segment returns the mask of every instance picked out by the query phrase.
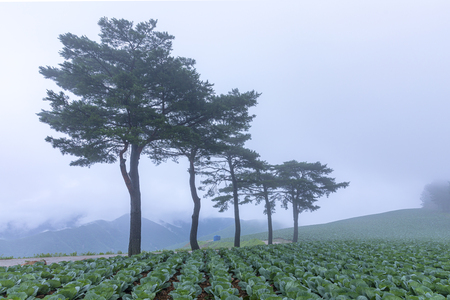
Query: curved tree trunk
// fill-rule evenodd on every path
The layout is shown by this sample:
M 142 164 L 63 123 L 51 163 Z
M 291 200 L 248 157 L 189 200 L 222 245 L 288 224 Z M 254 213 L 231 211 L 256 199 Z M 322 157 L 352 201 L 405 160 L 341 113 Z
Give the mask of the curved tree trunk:
M 239 208 L 239 204 L 238 199 L 236 200 L 237 197 L 235 197 L 234 204 L 234 208 L 235 226 L 235 232 L 234 247 L 240 247 L 240 242 L 241 228 L 240 223 Z
M 239 208 L 239 204 L 237 200 L 234 200 L 234 208 L 235 226 L 235 234 L 234 243 L 234 247 L 240 247 L 240 242 L 241 228 L 240 223 Z
M 272 217 L 270 209 L 267 213 L 268 223 L 268 243 L 269 245 L 273 244 L 273 234 L 272 221 Z
M 194 203 L 194 208 L 192 216 L 192 221 L 190 235 L 190 241 L 191 249 L 194 250 L 200 249 L 199 245 L 198 244 L 197 238 L 199 219 L 199 214 L 201 206 L 200 198 L 199 198 L 196 190 L 195 181 L 195 170 L 194 163 L 192 159 L 189 159 L 190 163 L 189 173 L 190 175 L 189 181 L 192 199 Z
M 265 205 L 268 221 L 268 243 L 269 245 L 273 244 L 273 237 L 272 218 L 272 211 L 267 188 L 266 186 L 263 186 L 264 190 L 264 193 Z
M 231 160 L 228 160 L 230 171 L 232 181 L 233 189 L 233 196 L 234 210 L 235 226 L 235 230 L 234 247 L 240 247 L 240 242 L 241 228 L 240 224 L 239 207 L 239 202 L 237 182 L 234 172 L 234 168 L 232 164 Z
M 273 236 L 272 219 L 271 212 L 269 211 L 267 215 L 268 217 L 268 243 L 269 245 L 273 244 Z
M 294 200 L 293 205 L 293 212 L 294 226 L 293 241 L 291 242 L 295 243 L 298 242 L 298 222 L 299 212 L 297 203 Z
M 132 256 L 141 252 L 141 196 L 140 189 L 138 168 L 140 155 L 142 148 L 134 144 L 131 145 L 130 165 L 130 173 L 126 172 L 125 158 L 124 160 L 123 155 L 128 148 L 128 143 L 126 143 L 125 148 L 120 153 L 120 166 L 122 174 L 130 195 L 130 231 L 128 252 L 128 256 Z

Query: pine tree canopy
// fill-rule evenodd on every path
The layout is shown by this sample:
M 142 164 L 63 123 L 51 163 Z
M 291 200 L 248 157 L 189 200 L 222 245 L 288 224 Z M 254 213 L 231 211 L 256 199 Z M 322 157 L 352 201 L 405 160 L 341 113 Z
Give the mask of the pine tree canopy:
M 213 109 L 208 107 L 213 92 L 211 83 L 201 81 L 194 67 L 195 61 L 191 59 L 171 56 L 173 36 L 165 32 L 155 32 L 156 20 L 142 22 L 133 27 L 133 22 L 125 20 L 102 18 L 98 24 L 101 30 L 99 43 L 84 36 L 80 37 L 70 33 L 60 35 L 59 38 L 64 47 L 60 54 L 65 60 L 57 67 L 40 67 L 40 72 L 45 78 L 52 79 L 63 91 L 59 93 L 49 90 L 45 99 L 50 102 L 51 110 L 42 110 L 38 115 L 41 121 L 50 125 L 54 130 L 63 133 L 62 138 L 47 137 L 47 141 L 64 154 L 70 154 L 80 158 L 70 165 L 89 166 L 95 163 L 111 163 L 116 161 L 120 153 L 124 153 L 130 145 L 136 145 L 140 152 L 147 146 L 156 141 L 173 138 L 190 127 L 205 121 L 212 115 Z
M 313 163 L 303 162 L 299 162 L 292 160 L 276 166 L 277 172 L 280 179 L 280 185 L 283 191 L 283 206 L 287 209 L 289 202 L 298 207 L 299 212 L 308 210 L 313 211 L 321 207 L 314 204 L 320 197 L 324 196 L 328 197 L 330 193 L 334 193 L 340 188 L 346 188 L 349 184 L 349 182 L 336 183 L 334 178 L 325 176 L 333 172 L 333 170 L 326 165 L 319 162 Z

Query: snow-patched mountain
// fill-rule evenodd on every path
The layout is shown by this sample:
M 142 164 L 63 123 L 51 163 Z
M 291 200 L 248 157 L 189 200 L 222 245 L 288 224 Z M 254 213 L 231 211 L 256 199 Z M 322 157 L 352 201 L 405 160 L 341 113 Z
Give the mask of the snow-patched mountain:
M 37 226 L 38 227 L 29 228 L 25 226 L 19 226 L 13 222 L 6 223 L 6 228 L 0 231 L 0 240 L 8 240 L 24 238 L 48 231 L 57 231 L 61 230 L 75 227 L 79 226 L 79 222 L 83 215 L 79 215 L 74 217 L 57 222 L 56 223 L 50 220 L 47 221 Z
M 129 214 L 112 221 L 99 220 L 80 226 L 57 231 L 49 230 L 34 235 L 12 240 L 0 240 L 0 256 L 29 257 L 39 254 L 56 253 L 68 254 L 76 252 L 80 254 L 90 252 L 97 253 L 111 251 L 115 253 L 119 251 L 127 253 L 129 234 Z M 172 224 L 166 223 L 159 224 L 150 220 L 142 218 L 142 233 L 141 250 L 150 251 L 163 249 L 189 241 L 190 222 L 178 221 Z M 199 239 L 211 239 L 216 233 L 224 237 L 231 237 L 234 233 L 234 220 L 230 218 L 213 218 L 200 220 L 198 233 Z M 242 221 L 242 235 L 267 231 L 265 221 Z

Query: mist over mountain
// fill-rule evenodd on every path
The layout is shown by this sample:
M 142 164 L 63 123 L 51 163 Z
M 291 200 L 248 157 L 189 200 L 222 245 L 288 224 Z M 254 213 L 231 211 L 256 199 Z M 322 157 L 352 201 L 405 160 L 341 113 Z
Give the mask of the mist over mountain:
M 20 233 L 24 237 L 0 240 L 0 256 L 29 257 L 39 254 L 56 253 L 68 254 L 76 252 L 80 254 L 90 252 L 100 253 L 110 251 L 116 253 L 120 251 L 126 253 L 128 249 L 130 218 L 128 214 L 111 221 L 99 220 L 75 227 L 58 230 L 51 230 L 49 224 L 29 231 Z M 142 217 L 142 236 L 141 249 L 145 251 L 151 251 L 169 248 L 174 245 L 184 244 L 188 243 L 191 223 L 183 221 L 177 221 L 172 224 L 160 221 L 160 224 Z M 210 239 L 217 234 L 227 238 L 234 235 L 234 218 L 212 218 L 199 220 L 199 239 Z M 242 234 L 248 234 L 267 231 L 267 226 L 265 222 L 256 220 L 248 221 L 242 220 Z M 3 236 L 14 237 L 18 233 L 14 232 Z M 275 223 L 274 229 L 283 227 Z M 37 234 L 31 235 L 32 232 L 40 232 Z
M 50 220 L 46 220 L 46 221 L 33 228 L 29 228 L 25 226 L 21 226 L 14 222 L 8 222 L 3 230 L 0 231 L 0 240 L 10 240 L 23 238 L 32 236 L 48 231 L 57 231 L 61 230 L 68 229 L 80 226 L 80 221 L 83 217 L 83 215 L 78 215 L 71 218 L 67 218 L 64 222 L 54 222 Z

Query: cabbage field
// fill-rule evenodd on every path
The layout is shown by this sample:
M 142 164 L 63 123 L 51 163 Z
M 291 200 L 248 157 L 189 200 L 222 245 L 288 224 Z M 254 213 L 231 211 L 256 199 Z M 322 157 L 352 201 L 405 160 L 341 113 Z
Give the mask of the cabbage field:
M 330 299 L 385 300 L 408 299 L 414 300 L 429 299 L 450 299 L 450 253 L 447 243 L 415 241 L 391 242 L 373 240 L 369 241 L 312 241 L 298 243 L 213 250 L 209 249 L 190 252 L 165 251 L 159 254 L 144 253 L 131 257 L 116 256 L 108 259 L 104 258 L 45 265 L 43 262 L 25 266 L 0 267 L 0 299 L 97 299 L 101 300 L 132 299 L 270 299 Z

